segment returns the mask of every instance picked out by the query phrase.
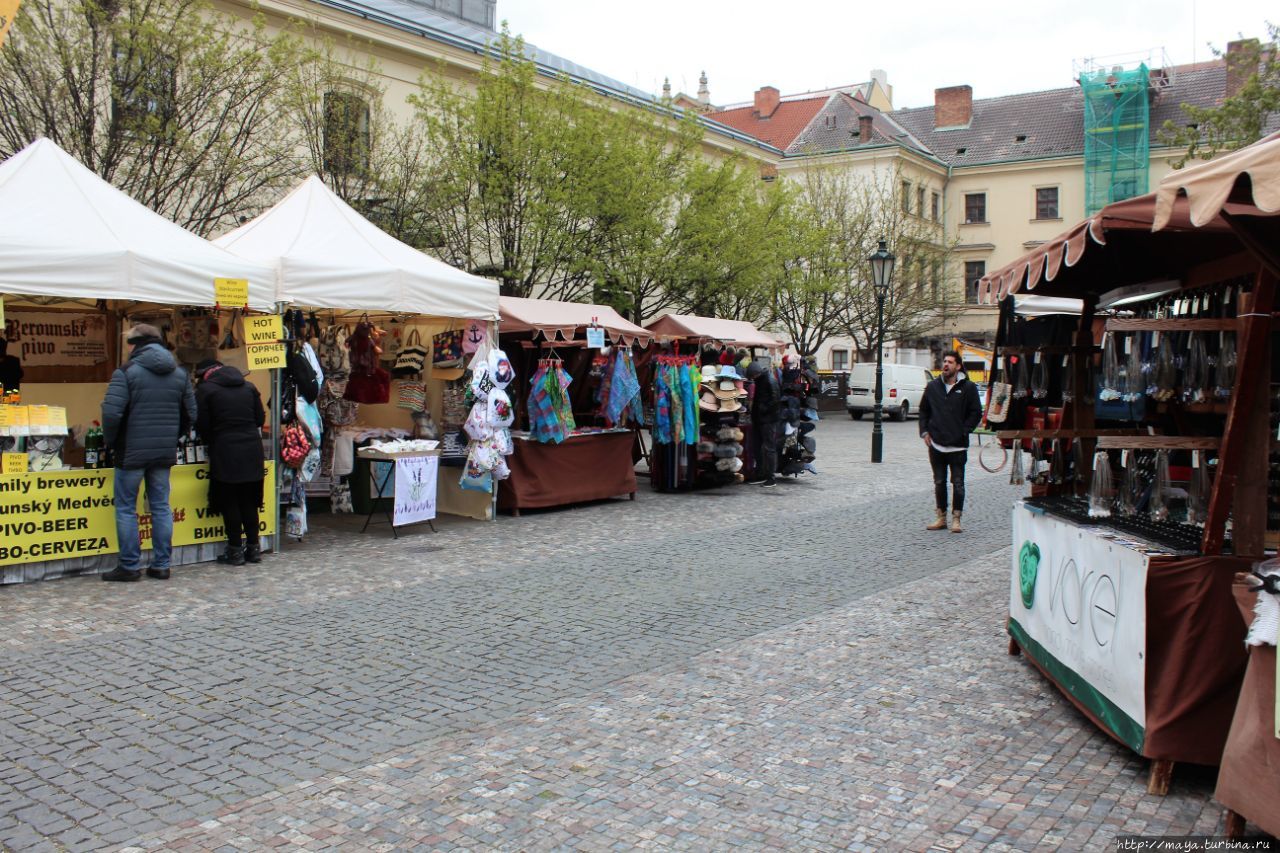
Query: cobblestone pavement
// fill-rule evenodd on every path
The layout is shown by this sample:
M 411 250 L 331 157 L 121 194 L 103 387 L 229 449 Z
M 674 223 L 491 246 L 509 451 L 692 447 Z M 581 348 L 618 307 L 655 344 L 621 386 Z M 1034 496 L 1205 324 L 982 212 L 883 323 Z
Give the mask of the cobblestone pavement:
M 966 534 L 924 532 L 932 485 L 914 425 L 887 424 L 887 464 L 867 465 L 869 425 L 831 417 L 818 431 L 821 475 L 765 490 L 745 486 L 696 495 L 656 495 L 498 521 L 441 523 L 439 535 L 357 534 L 346 518 L 254 568 L 181 568 L 170 581 L 110 586 L 89 577 L 0 590 L 5 655 L 0 678 L 0 849 L 359 849 L 720 847 L 732 844 L 793 849 L 1105 846 L 1116 833 L 1214 832 L 1220 821 L 1208 773 L 1180 769 L 1168 798 L 1146 796 L 1144 763 L 1100 735 L 1024 662 L 1004 655 L 1009 486 L 971 462 Z

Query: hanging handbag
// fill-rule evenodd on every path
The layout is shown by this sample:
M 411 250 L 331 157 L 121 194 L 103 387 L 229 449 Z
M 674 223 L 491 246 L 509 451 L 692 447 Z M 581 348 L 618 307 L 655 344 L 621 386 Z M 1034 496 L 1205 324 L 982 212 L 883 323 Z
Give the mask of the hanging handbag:
M 187 365 L 195 365 L 205 360 L 217 357 L 217 319 L 201 309 L 190 313 L 184 312 L 175 325 L 175 357 L 181 363 Z
M 280 458 L 282 463 L 292 468 L 300 467 L 311 450 L 312 445 L 305 429 L 299 422 L 287 424 L 282 430 L 281 437 Z
M 243 374 L 249 373 L 247 351 L 244 345 L 244 341 L 240 311 L 236 308 L 227 324 L 226 334 L 218 347 L 217 358 L 223 365 L 236 368 Z
M 391 372 L 398 377 L 419 375 L 424 369 L 427 351 L 422 344 L 418 330 L 414 328 L 409 333 L 400 349 Z
M 330 509 L 333 514 L 354 513 L 350 484 L 343 482 L 333 482 L 330 489 Z
M 425 383 L 418 381 L 407 381 L 403 380 L 398 383 L 397 407 L 415 412 L 425 411 L 427 397 Z
M 405 326 L 393 317 L 384 330 L 385 334 L 380 343 L 382 351 L 380 357 L 383 362 L 389 362 L 394 365 L 398 360 L 399 353 L 405 342 Z
M 1012 387 L 1006 382 L 994 382 L 991 386 L 986 422 L 992 424 L 1004 423 L 1007 419 L 1009 407 L 1012 399 Z
M 319 348 L 317 354 L 325 375 L 350 372 L 350 355 L 348 347 L 348 333 L 344 327 L 334 324 L 325 329 L 320 337 Z
M 451 330 L 435 335 L 433 339 L 432 361 L 433 367 L 443 369 L 463 367 L 463 334 L 461 330 Z
M 372 325 L 366 321 L 361 321 L 357 326 L 348 342 L 350 354 L 351 373 L 345 393 L 346 399 L 362 404 L 384 404 L 390 401 L 390 373 L 379 365 Z

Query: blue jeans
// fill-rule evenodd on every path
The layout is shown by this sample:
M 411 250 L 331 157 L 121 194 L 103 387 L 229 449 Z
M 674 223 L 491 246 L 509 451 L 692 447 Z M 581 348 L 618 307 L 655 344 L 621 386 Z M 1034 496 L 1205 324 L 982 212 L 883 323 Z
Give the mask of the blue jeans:
M 136 510 L 140 486 L 145 479 L 147 503 L 151 518 L 152 568 L 166 568 L 170 567 L 173 520 L 169 501 L 170 491 L 170 466 L 155 465 L 144 469 L 115 468 L 114 487 L 116 524 L 119 544 L 119 567 L 129 571 L 139 571 L 141 556 L 138 519 Z

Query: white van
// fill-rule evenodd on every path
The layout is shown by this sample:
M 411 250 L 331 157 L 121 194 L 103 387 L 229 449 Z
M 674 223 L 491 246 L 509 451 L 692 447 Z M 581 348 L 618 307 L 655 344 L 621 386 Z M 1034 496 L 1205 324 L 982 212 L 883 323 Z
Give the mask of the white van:
M 884 416 L 897 421 L 905 421 L 910 414 L 918 413 L 925 387 L 934 378 L 930 370 L 916 365 L 885 363 L 883 367 L 883 396 L 882 401 Z M 852 418 L 856 420 L 874 411 L 875 375 L 876 366 L 874 362 L 858 362 L 853 365 L 848 380 L 848 394 L 846 398 L 846 407 Z

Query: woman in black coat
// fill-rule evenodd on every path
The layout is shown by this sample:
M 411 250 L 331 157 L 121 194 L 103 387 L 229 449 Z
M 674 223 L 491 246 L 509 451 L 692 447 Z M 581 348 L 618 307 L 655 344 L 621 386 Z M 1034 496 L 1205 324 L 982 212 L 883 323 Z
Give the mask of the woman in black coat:
M 210 475 L 210 507 L 223 515 L 227 537 L 227 550 L 217 561 L 237 566 L 260 562 L 259 508 L 262 503 L 265 471 L 261 432 L 265 419 L 265 412 L 259 391 L 252 383 L 247 383 L 238 369 L 209 360 L 197 365 L 197 431 L 208 446 Z

